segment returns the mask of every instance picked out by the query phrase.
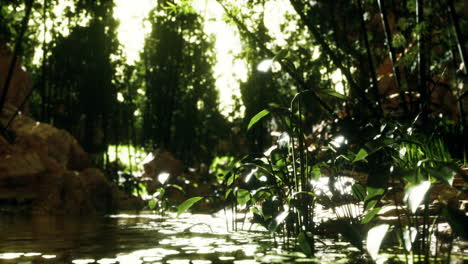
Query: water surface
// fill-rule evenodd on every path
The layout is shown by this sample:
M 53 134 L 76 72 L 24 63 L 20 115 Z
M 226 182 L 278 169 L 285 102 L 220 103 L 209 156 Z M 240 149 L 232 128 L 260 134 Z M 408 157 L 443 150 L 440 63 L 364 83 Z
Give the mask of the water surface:
M 178 218 L 173 215 L 163 217 L 147 212 L 139 213 L 125 213 L 96 217 L 6 217 L 0 218 L 0 263 L 102 263 L 190 263 L 197 264 L 220 263 L 234 263 L 238 264 L 257 263 L 287 263 L 307 260 L 303 254 L 284 251 L 280 248 L 275 246 L 273 239 L 267 232 L 259 230 L 252 232 L 242 231 L 232 232 L 226 227 L 232 224 L 226 222 L 226 218 L 220 216 L 185 214 Z

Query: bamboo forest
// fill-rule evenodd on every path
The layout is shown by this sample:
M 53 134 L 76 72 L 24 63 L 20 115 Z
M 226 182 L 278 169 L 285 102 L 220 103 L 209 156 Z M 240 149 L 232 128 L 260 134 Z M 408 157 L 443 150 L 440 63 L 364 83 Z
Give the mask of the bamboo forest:
M 103 264 L 183 264 L 326 263 L 331 264 L 468 263 L 468 114 L 468 1 L 459 0 L 0 0 L 0 264 L 98 263 Z

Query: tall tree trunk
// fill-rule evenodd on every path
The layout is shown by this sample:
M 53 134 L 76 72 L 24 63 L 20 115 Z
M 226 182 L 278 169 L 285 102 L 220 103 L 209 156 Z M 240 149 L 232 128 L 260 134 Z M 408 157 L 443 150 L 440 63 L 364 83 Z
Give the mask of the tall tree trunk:
M 46 41 L 47 29 L 47 8 L 48 0 L 44 0 L 43 3 L 43 34 L 42 51 L 43 53 L 41 69 L 42 73 L 41 80 L 41 96 L 42 100 L 41 105 L 41 119 L 47 122 L 48 120 L 48 110 L 47 112 L 48 104 L 48 99 L 46 93 L 47 86 L 46 69 L 47 61 L 46 63 L 47 57 L 47 45 Z

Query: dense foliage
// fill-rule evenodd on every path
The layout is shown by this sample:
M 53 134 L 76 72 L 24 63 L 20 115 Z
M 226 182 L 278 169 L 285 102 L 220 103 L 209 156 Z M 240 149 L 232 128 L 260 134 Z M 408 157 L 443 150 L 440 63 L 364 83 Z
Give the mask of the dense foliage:
M 331 207 L 335 215 L 330 224 L 360 251 L 365 250 L 363 233 L 367 234 L 367 250 L 373 260 L 377 260 L 380 244 L 388 230 L 405 248 L 405 261 L 419 261 L 428 263 L 438 257 L 450 262 L 450 253 L 431 250 L 436 223 L 447 221 L 453 229 L 450 244 L 456 236 L 467 239 L 466 216 L 459 208 L 458 199 L 466 196 L 467 55 L 468 3 L 460 0 L 370 1 L 366 0 L 338 1 L 263 0 L 245 1 L 215 0 L 225 11 L 225 20 L 238 29 L 243 46 L 239 56 L 248 66 L 248 78 L 240 86 L 246 118 L 229 123 L 218 111 L 219 99 L 213 68 L 217 59 L 214 53 L 214 39 L 203 31 L 204 18 L 193 6 L 193 1 L 160 1 L 147 15 L 152 30 L 146 37 L 140 60 L 133 65 L 126 65 L 116 38 L 117 23 L 112 14 L 113 1 L 73 1 L 62 17 L 56 18 L 52 10 L 61 1 L 11 1 L 0 6 L 0 41 L 12 49 L 22 37 L 18 54 L 33 74 L 36 86 L 31 97 L 32 116 L 71 131 L 89 152 L 104 154 L 109 145 L 134 145 L 142 147 L 167 149 L 188 165 L 208 163 L 223 150 L 233 158 L 215 159 L 213 183 L 221 182 L 219 199 L 226 205 L 240 206 L 252 213 L 253 222 L 284 238 L 296 237 L 300 249 L 307 255 L 315 255 L 316 236 L 323 227 L 318 225 L 316 211 L 319 206 Z M 439 186 L 451 189 L 454 194 L 450 200 L 439 201 L 436 217 L 430 218 L 431 192 Z M 377 214 L 390 205 L 395 206 L 398 222 L 391 224 L 379 222 Z M 273 4 L 284 7 L 278 33 L 270 26 Z M 23 35 L 20 21 L 31 4 L 33 13 L 27 32 Z M 179 207 L 179 214 L 203 199 L 194 196 Z M 41 65 L 32 64 L 36 49 L 42 49 Z M 330 194 L 323 196 L 319 184 L 324 178 Z M 45 29 L 42 43 L 36 31 L 40 27 Z M 356 181 L 344 186 L 344 175 Z M 229 147 L 221 146 L 227 140 L 237 141 Z M 242 123 L 241 134 L 235 133 L 238 123 Z M 67 27 L 67 34 L 57 29 Z M 48 31 L 52 39 L 45 40 Z

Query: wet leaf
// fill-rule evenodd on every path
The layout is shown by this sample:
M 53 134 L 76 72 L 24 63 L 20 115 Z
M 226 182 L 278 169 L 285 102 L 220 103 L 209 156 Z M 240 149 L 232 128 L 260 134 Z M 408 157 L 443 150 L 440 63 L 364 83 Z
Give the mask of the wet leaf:
M 380 248 L 382 242 L 389 228 L 389 224 L 384 224 L 373 227 L 369 230 L 367 234 L 367 242 L 366 240 L 367 249 L 368 253 L 369 253 L 373 260 L 376 260 L 378 256 L 378 252 Z
M 278 216 L 272 220 L 268 227 L 268 230 L 272 233 L 276 232 L 276 230 L 280 224 L 282 224 L 288 216 L 289 215 L 289 211 L 285 211 L 281 213 Z
M 404 200 L 408 205 L 408 206 L 412 213 L 415 213 L 416 211 L 423 201 L 425 196 L 427 192 L 430 188 L 431 184 L 429 181 L 422 181 L 421 183 L 414 185 L 410 185 L 407 189 L 405 193 Z
M 193 197 L 186 200 L 176 208 L 178 209 L 177 213 L 177 217 L 181 215 L 181 214 L 185 212 L 190 208 L 197 202 L 203 199 L 203 197 Z
M 417 229 L 413 227 L 408 228 L 410 229 L 406 228 L 403 231 L 403 237 L 405 249 L 409 252 L 411 251 L 413 242 L 415 241 L 417 234 Z
M 248 125 L 247 130 L 251 130 L 249 129 L 263 118 L 263 117 L 267 116 L 270 112 L 269 110 L 265 109 L 255 115 L 250 121 Z

